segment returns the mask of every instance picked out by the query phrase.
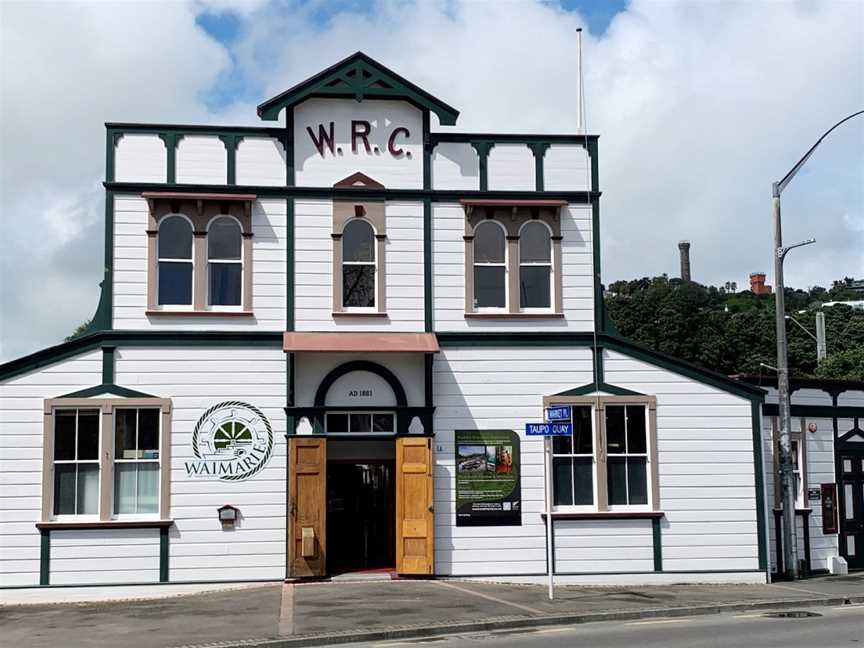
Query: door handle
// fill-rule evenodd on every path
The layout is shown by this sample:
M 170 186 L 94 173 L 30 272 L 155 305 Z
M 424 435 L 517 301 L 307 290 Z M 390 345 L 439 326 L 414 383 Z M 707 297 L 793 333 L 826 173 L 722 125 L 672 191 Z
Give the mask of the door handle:
M 434 505 L 430 505 L 428 508 L 428 510 L 430 513 L 434 513 Z

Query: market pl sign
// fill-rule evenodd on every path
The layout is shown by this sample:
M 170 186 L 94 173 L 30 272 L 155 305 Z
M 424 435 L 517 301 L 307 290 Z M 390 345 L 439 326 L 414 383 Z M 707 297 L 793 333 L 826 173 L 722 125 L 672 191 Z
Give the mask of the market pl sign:
M 184 462 L 187 476 L 195 478 L 206 478 L 227 481 L 238 481 L 250 478 L 262 469 L 271 457 L 273 448 L 273 434 L 271 424 L 259 409 L 240 401 L 228 401 L 217 404 L 205 411 L 195 426 L 192 437 L 193 460 Z

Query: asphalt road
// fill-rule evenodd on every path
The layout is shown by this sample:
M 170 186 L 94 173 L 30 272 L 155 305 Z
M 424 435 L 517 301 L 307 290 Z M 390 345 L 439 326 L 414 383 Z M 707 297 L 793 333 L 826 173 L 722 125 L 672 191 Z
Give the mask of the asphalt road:
M 817 607 L 806 610 L 816 615 L 804 618 L 773 618 L 762 613 L 752 613 L 607 623 L 595 623 L 566 627 L 552 627 L 535 630 L 504 631 L 499 633 L 472 633 L 427 639 L 364 643 L 354 645 L 375 648 L 448 648 L 477 645 L 495 648 L 649 648 L 837 648 L 864 647 L 864 605 L 833 607 Z

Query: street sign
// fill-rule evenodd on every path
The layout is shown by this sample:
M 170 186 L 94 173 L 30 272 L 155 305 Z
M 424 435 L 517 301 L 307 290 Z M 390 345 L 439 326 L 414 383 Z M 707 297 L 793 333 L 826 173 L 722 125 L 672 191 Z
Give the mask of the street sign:
M 525 423 L 525 434 L 528 436 L 571 436 L 573 432 L 573 425 L 570 423 Z
M 567 422 L 571 421 L 572 413 L 572 408 L 569 406 L 555 406 L 546 408 L 546 420 L 552 422 Z

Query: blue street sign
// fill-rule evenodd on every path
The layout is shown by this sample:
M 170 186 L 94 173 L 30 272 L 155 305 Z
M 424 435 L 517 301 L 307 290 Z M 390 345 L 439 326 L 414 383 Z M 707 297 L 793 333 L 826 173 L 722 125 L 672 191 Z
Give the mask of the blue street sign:
M 525 434 L 528 436 L 571 436 L 573 432 L 573 425 L 570 423 L 525 423 Z
M 571 422 L 572 410 L 570 406 L 554 406 L 546 408 L 546 420 L 552 422 Z

